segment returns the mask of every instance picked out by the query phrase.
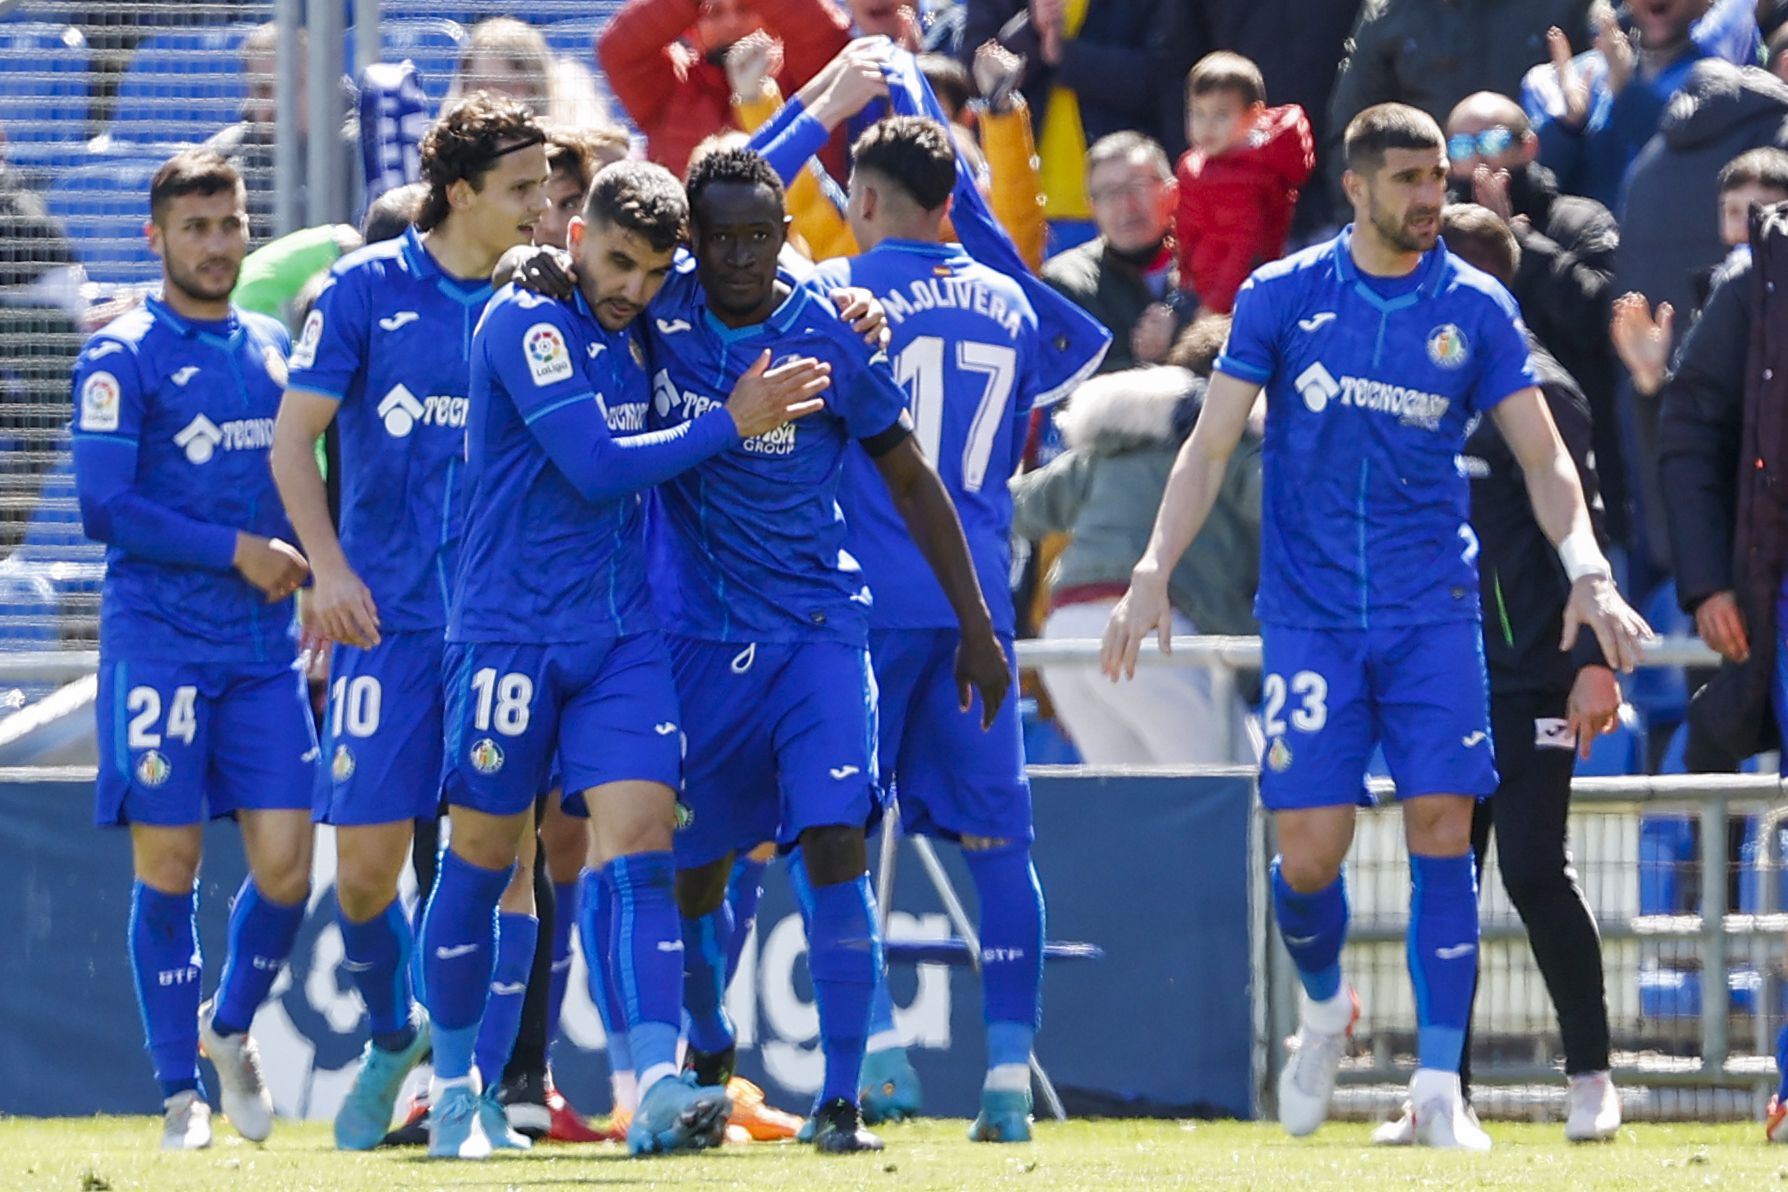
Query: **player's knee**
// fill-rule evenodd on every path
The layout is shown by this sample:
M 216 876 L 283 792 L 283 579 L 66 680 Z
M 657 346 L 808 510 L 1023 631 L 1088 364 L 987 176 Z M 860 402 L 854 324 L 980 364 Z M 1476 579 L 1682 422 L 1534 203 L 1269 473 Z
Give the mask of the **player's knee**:
M 1339 877 L 1340 861 L 1326 856 L 1282 853 L 1278 860 L 1278 869 L 1280 877 L 1291 890 L 1299 894 L 1311 894 L 1327 888 Z
M 677 870 L 675 881 L 676 897 L 680 914 L 685 918 L 698 918 L 719 909 L 726 899 L 733 858 L 729 855 L 714 862 L 697 867 Z
M 135 864 L 135 877 L 145 885 L 161 893 L 179 896 L 191 891 L 197 876 L 200 858 L 200 849 L 196 845 L 192 847 L 169 847 L 147 852 L 139 851 Z
M 396 881 L 384 881 L 383 875 L 352 872 L 345 869 L 338 871 L 336 891 L 338 904 L 343 917 L 353 923 L 364 923 L 382 913 L 396 897 Z
M 816 886 L 827 886 L 854 881 L 867 871 L 867 851 L 863 829 L 845 825 L 828 825 L 806 829 L 801 835 L 802 862 L 806 867 L 811 883 Z

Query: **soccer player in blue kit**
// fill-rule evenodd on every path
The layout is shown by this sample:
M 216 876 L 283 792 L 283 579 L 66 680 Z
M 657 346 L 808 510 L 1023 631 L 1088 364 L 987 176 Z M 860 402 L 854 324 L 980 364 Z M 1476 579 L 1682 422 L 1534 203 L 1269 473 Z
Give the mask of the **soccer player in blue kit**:
M 613 945 L 609 973 L 622 998 L 640 1100 L 627 1136 L 634 1154 L 719 1144 L 730 1107 L 725 1091 L 677 1074 L 684 950 L 674 895 L 672 841 L 682 764 L 682 732 L 669 651 L 660 631 L 648 581 L 643 489 L 820 408 L 829 369 L 815 360 L 795 360 L 767 372 L 767 352 L 740 378 L 727 402 L 672 428 L 647 431 L 650 387 L 633 321 L 668 275 L 688 214 L 682 187 L 658 165 L 623 161 L 599 173 L 570 236 L 579 288 L 565 301 L 508 286 L 494 298 L 475 336 L 465 485 L 466 535 L 449 609 L 447 793 L 453 828 L 423 932 L 426 980 L 433 1017 L 436 1079 L 430 1154 L 482 1158 L 471 1073 L 472 1049 L 491 969 L 492 917 L 538 793 L 556 770 L 587 807 L 608 883 Z
M 872 593 L 869 644 L 879 695 L 878 766 L 882 782 L 895 788 L 905 829 L 958 842 L 979 895 L 983 984 L 989 1060 L 980 1113 L 969 1133 L 977 1141 L 1021 1141 L 1030 1138 L 1030 1052 L 1040 1016 L 1044 904 L 1029 850 L 1034 833 L 1017 706 L 1008 700 L 988 730 L 975 713 L 961 709 L 952 671 L 958 633 L 956 619 L 865 453 L 850 452 L 841 496 L 848 552 L 859 561 Z M 1009 586 L 1011 501 L 1006 481 L 1018 468 L 1036 392 L 1037 321 L 1017 282 L 970 259 L 959 245 L 944 242 L 942 226 L 958 176 L 949 132 L 933 119 L 894 116 L 871 127 L 854 144 L 847 213 L 863 255 L 820 263 L 815 278 L 868 287 L 888 309 L 894 374 L 908 390 L 916 437 L 953 498 L 997 633 L 1011 658 L 1015 614 Z M 877 1087 L 875 1056 L 904 1057 L 897 1049 L 876 1051 L 876 1033 L 895 1039 L 885 980 L 879 980 L 864 1085 Z
M 82 516 L 87 535 L 107 545 L 107 576 L 101 601 L 96 822 L 130 827 L 135 879 L 127 939 L 139 1008 L 164 1104 L 164 1149 L 208 1147 L 213 1133 L 196 1063 L 201 1042 L 218 1070 L 223 1111 L 244 1138 L 263 1141 L 272 1127 L 272 1105 L 248 1029 L 290 953 L 309 895 L 313 833 L 308 809 L 317 753 L 304 679 L 297 669 L 292 595 L 307 574 L 268 474 L 267 457 L 286 367 L 287 332 L 274 321 L 229 303 L 249 241 L 246 193 L 237 170 L 212 151 L 188 150 L 171 157 L 151 180 L 148 237 L 163 266 L 162 292 L 93 335 L 74 366 L 74 460 Z M 225 815 L 238 820 L 250 871 L 232 906 L 228 954 L 216 996 L 201 1007 L 196 883 L 205 820 Z
M 696 276 L 672 279 L 648 319 L 655 426 L 672 427 L 698 419 L 762 351 L 813 356 L 833 366 L 825 411 L 756 438 L 659 486 L 653 520 L 654 588 L 668 626 L 688 741 L 685 799 L 693 819 L 677 833 L 677 894 L 684 921 L 689 1064 L 702 1084 L 723 1084 L 733 1068 L 734 1038 L 722 1006 L 728 937 L 725 900 L 734 854 L 772 838 L 785 848 L 799 844 L 813 893 L 808 911 L 809 961 L 819 1013 L 824 1075 L 815 1110 L 814 1146 L 828 1152 L 879 1149 L 880 1141 L 861 1127 L 857 1095 L 874 974 L 881 961 L 867 875 L 864 832 L 880 799 L 874 759 L 874 684 L 866 652 L 869 593 L 855 561 L 845 551 L 837 498 L 845 453 L 856 439 L 871 456 L 962 626 L 953 673 L 961 707 L 980 692 L 982 723 L 995 719 L 1011 675 L 949 496 L 912 437 L 904 395 L 881 352 L 872 356 L 822 297 L 779 279 L 776 260 L 788 232 L 782 185 L 763 159 L 748 150 L 721 150 L 696 163 L 687 182 Z
M 1265 761 L 1259 785 L 1280 845 L 1270 878 L 1279 931 L 1303 984 L 1299 1030 L 1278 1084 L 1279 1119 L 1291 1135 L 1308 1135 L 1322 1124 L 1359 1002 L 1339 969 L 1349 913 L 1341 873 L 1373 744 L 1381 742 L 1402 806 L 1412 874 L 1408 959 L 1415 994 L 1418 1060 L 1410 1091 L 1417 1145 L 1484 1151 L 1492 1144 L 1463 1103 L 1457 1072 L 1477 967 L 1478 917 L 1470 832 L 1474 802 L 1496 789 L 1467 480 L 1456 460 L 1474 418 L 1492 416 L 1522 466 L 1536 517 L 1573 580 L 1561 649 L 1589 628 L 1612 664 L 1629 671 L 1648 628 L 1619 595 L 1595 540 L 1574 467 L 1539 393 L 1513 299 L 1496 281 L 1451 256 L 1438 236 L 1448 171 L 1443 136 L 1432 118 L 1402 104 L 1381 104 L 1364 110 L 1346 128 L 1344 185 L 1355 220 L 1334 239 L 1258 269 L 1238 294 L 1232 328 L 1194 431 L 1174 466 L 1149 545 L 1107 627 L 1101 665 L 1114 680 L 1133 673 L 1139 646 L 1151 631 L 1169 648 L 1168 574 L 1206 518 L 1256 395 L 1266 389 L 1263 534 L 1257 613 L 1262 624 Z
M 427 1019 L 413 1006 L 410 971 L 413 931 L 396 896 L 415 820 L 437 815 L 442 773 L 444 631 L 464 512 L 459 498 L 474 329 L 491 294 L 490 272 L 503 251 L 527 241 L 545 206 L 546 161 L 543 131 L 523 104 L 479 92 L 450 108 L 424 137 L 420 159 L 429 190 L 415 225 L 392 241 L 366 247 L 339 260 L 302 330 L 275 432 L 273 467 L 291 521 L 314 563 L 315 587 L 307 596 L 304 619 L 312 633 L 335 643 L 316 818 L 337 827 L 339 910 L 345 962 L 367 1009 L 371 1039 L 335 1123 L 335 1143 L 345 1149 L 370 1149 L 384 1137 L 403 1078 L 430 1046 Z M 506 1020 L 493 1015 L 489 1050 L 509 1054 L 533 952 L 531 883 L 523 883 L 526 912 L 506 916 L 509 942 L 500 973 L 516 1012 Z M 331 519 L 312 444 L 338 419 L 343 483 L 340 533 Z M 492 1127 L 499 1145 L 526 1146 L 525 1138 Z M 493 1096 L 484 1110 L 494 1121 L 504 1115 Z

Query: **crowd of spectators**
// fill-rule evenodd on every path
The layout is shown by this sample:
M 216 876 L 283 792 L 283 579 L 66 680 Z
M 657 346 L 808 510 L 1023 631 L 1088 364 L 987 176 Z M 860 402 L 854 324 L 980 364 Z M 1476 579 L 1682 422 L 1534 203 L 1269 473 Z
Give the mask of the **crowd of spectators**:
M 1018 502 L 1020 531 L 1037 541 L 1022 592 L 1031 632 L 1086 631 L 1120 588 L 1150 522 L 1171 455 L 1189 428 L 1233 296 L 1251 268 L 1331 234 L 1341 218 L 1339 137 L 1350 119 L 1371 104 L 1399 100 L 1432 114 L 1447 131 L 1453 200 L 1478 204 L 1512 230 L 1521 251 L 1510 282 L 1531 331 L 1586 398 L 1609 547 L 1636 602 L 1726 624 L 1702 606 L 1731 592 L 1697 547 L 1694 583 L 1677 583 L 1683 547 L 1669 476 L 1684 419 L 1671 413 L 1676 348 L 1711 293 L 1745 267 L 1759 207 L 1788 199 L 1788 0 L 1332 0 L 945 0 L 624 0 L 598 29 L 587 54 L 566 54 L 525 19 L 487 19 L 472 28 L 446 94 L 490 86 L 522 98 L 572 138 L 585 134 L 680 170 L 715 135 L 755 130 L 796 97 L 832 138 L 788 192 L 798 242 L 817 258 L 854 251 L 840 205 L 851 139 L 889 109 L 872 37 L 915 51 L 995 214 L 1030 267 L 1113 334 L 1098 376 L 1036 424 Z M 1258 507 L 1258 452 L 1240 452 L 1220 520 L 1175 576 L 1175 605 L 1188 631 L 1248 633 Z M 1246 746 L 1150 732 L 1142 695 L 1125 711 L 1062 674 L 1042 678 L 1081 753 L 1107 761 L 1220 756 Z M 64 275 L 79 259 L 13 172 L 0 170 L 0 201 L 21 214 L 0 239 L 0 306 L 51 301 L 73 312 Z M 271 34 L 252 36 L 241 50 L 252 87 L 240 121 L 211 138 L 271 185 Z M 94 44 L 130 45 L 129 23 L 94 5 Z M 352 154 L 359 135 L 345 98 L 342 144 Z M 254 193 L 257 222 L 271 211 L 271 190 Z M 1186 689 L 1171 698 L 1186 707 L 1212 694 Z M 315 243 L 330 253 L 351 241 L 339 235 Z M 1746 355 L 1726 327 L 1723 351 Z

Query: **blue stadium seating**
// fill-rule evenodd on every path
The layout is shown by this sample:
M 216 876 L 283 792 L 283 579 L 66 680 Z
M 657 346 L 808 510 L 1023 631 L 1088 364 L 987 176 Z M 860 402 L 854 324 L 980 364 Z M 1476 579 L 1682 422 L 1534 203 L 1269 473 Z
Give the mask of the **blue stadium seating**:
M 154 173 L 166 157 L 130 156 L 109 157 L 96 155 L 91 161 L 59 173 L 45 196 L 51 213 L 63 223 L 89 276 L 95 281 L 117 284 L 152 282 L 160 277 L 159 261 L 149 249 L 143 230 L 148 217 L 148 189 Z
M 450 89 L 467 37 L 464 27 L 453 20 L 436 17 L 399 18 L 381 21 L 381 59 L 390 63 L 410 59 L 420 71 L 424 92 L 437 108 Z M 354 32 L 350 29 L 344 59 L 351 72 L 355 51 Z
M 24 21 L 0 24 L 0 125 L 4 126 L 8 158 L 14 157 L 19 147 L 77 146 L 85 141 L 88 115 L 91 57 L 85 39 L 77 28 L 50 22 Z
M 1627 697 L 1645 716 L 1648 725 L 1656 732 L 1662 732 L 1666 727 L 1680 724 L 1686 715 L 1689 695 L 1684 668 L 1644 667 L 1636 671 L 1624 684 L 1628 688 Z M 1673 581 L 1664 581 L 1648 597 L 1640 611 L 1658 634 L 1695 636 L 1693 620 L 1680 610 Z
M 1577 760 L 1574 773 L 1580 777 L 1613 777 L 1645 773 L 1647 768 L 1647 729 L 1643 719 L 1631 705 L 1624 705 L 1613 732 L 1598 737 L 1592 746 L 1590 758 Z
M 201 141 L 237 119 L 248 89 L 240 54 L 241 44 L 255 25 L 245 23 L 158 34 L 140 42 L 120 83 L 111 133 L 119 139 L 136 143 L 184 140 Z

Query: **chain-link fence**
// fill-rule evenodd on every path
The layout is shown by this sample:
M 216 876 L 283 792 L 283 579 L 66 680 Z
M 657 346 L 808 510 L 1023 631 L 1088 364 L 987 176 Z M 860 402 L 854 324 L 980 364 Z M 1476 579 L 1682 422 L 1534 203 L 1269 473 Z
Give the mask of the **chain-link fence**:
M 587 128 L 623 122 L 599 71 L 593 44 L 620 0 L 538 0 L 521 11 L 487 0 L 441 5 L 414 0 L 335 0 L 335 7 L 310 5 L 313 26 L 326 38 L 313 46 L 305 32 L 303 0 L 23 0 L 0 12 L 0 338 L 0 652 L 90 651 L 95 647 L 102 551 L 82 535 L 68 452 L 69 371 L 83 338 L 160 284 L 160 267 L 144 233 L 149 182 L 157 166 L 180 147 L 204 144 L 220 149 L 242 169 L 249 193 L 253 248 L 307 223 L 355 221 L 369 198 L 361 156 L 359 69 L 370 61 L 414 63 L 429 117 L 450 96 L 484 87 L 515 94 L 552 121 Z M 47 670 L 43 682 L 0 682 L 0 705 L 12 706 L 52 688 Z M 376 40 L 358 25 L 378 13 Z M 295 307 L 287 300 L 271 310 L 289 317 Z

